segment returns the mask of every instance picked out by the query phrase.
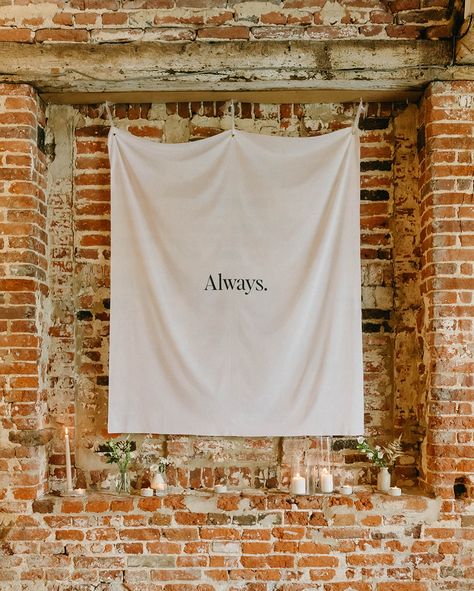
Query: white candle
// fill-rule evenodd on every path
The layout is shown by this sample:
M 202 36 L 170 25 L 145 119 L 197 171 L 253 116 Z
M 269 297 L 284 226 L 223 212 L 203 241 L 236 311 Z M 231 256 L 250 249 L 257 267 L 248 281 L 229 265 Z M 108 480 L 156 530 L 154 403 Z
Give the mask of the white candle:
M 66 464 L 66 468 L 67 492 L 71 492 L 73 489 L 72 481 L 71 458 L 70 446 L 68 429 L 69 428 L 65 427 L 65 446 Z
M 322 471 L 321 476 L 321 491 L 325 493 L 329 493 L 333 492 L 333 478 L 332 474 L 328 472 L 328 471 L 325 467 Z
M 388 490 L 388 494 L 391 496 L 401 496 L 401 489 L 398 487 L 390 487 Z
M 223 493 L 227 492 L 227 487 L 226 485 L 218 484 L 220 485 L 215 485 L 214 490 L 217 493 Z
M 350 485 L 343 485 L 341 488 L 341 494 L 346 495 L 351 495 L 353 491 L 352 486 Z
M 83 496 L 85 493 L 85 489 L 81 488 L 74 489 L 74 494 L 78 496 Z
M 290 491 L 293 494 L 305 494 L 306 492 L 306 482 L 305 478 L 301 476 L 298 472 L 291 480 Z
M 147 487 L 141 489 L 141 496 L 148 497 L 152 497 L 154 492 L 152 488 Z

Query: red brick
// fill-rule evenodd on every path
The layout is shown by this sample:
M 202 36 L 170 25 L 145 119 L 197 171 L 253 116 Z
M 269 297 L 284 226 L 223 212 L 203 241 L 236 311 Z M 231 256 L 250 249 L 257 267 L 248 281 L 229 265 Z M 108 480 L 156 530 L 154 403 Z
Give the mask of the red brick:
M 0 42 L 7 42 L 28 43 L 32 43 L 34 34 L 32 30 L 26 29 L 20 29 L 16 28 L 8 29 L 0 28 Z
M 198 30 L 198 39 L 240 39 L 245 40 L 249 38 L 249 28 L 242 26 L 226 26 L 224 27 L 206 27 Z
M 64 530 L 60 530 L 56 531 L 56 539 L 59 540 L 69 540 L 82 541 L 84 538 L 84 532 L 79 530 L 68 530 L 62 529 Z
M 417 582 L 412 582 L 399 581 L 393 582 L 378 583 L 376 587 L 376 591 L 428 591 L 429 587 L 427 583 Z
M 86 504 L 85 511 L 92 513 L 101 513 L 110 510 L 110 501 L 103 499 L 89 499 Z
M 43 42 L 87 42 L 89 39 L 89 35 L 88 31 L 75 29 L 42 29 L 35 32 L 35 41 L 40 43 Z

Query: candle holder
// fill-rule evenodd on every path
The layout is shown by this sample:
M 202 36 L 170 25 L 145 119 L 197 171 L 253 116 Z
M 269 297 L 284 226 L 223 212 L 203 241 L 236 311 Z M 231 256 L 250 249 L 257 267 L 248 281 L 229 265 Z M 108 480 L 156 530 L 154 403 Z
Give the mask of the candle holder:
M 295 458 L 292 464 L 291 470 L 290 491 L 291 494 L 306 494 L 306 484 L 305 471 L 299 458 Z
M 319 482 L 319 466 L 321 462 L 320 453 L 320 449 L 309 449 L 306 454 L 306 488 L 307 494 L 312 495 L 316 493 L 318 488 Z
M 329 435 L 324 437 L 320 437 L 321 460 L 321 466 L 319 474 L 319 479 L 320 489 L 322 493 L 332 493 L 334 490 L 334 481 L 331 469 L 331 461 L 332 439 Z
M 85 496 L 86 492 L 86 490 L 82 488 L 77 488 L 75 489 L 67 490 L 60 493 L 62 497 L 81 497 Z

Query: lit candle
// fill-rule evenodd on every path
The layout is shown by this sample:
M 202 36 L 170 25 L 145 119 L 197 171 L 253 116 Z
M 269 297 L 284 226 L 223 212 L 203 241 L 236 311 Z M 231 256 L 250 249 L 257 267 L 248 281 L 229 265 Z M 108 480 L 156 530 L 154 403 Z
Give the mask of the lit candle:
M 306 482 L 305 478 L 301 476 L 298 472 L 291 480 L 290 491 L 293 494 L 305 494 L 306 492 Z
M 145 487 L 147 488 L 141 488 L 141 496 L 148 497 L 152 497 L 154 493 L 153 489 L 149 487 Z
M 329 493 L 333 492 L 333 477 L 331 473 L 325 468 L 323 468 L 321 475 L 321 491 L 324 493 Z
M 388 490 L 388 494 L 391 496 L 401 496 L 401 490 L 400 488 L 395 486 L 396 487 L 390 487 Z
M 353 491 L 353 489 L 351 485 L 343 485 L 341 488 L 341 494 L 346 495 L 351 495 Z
M 215 485 L 214 490 L 217 493 L 223 493 L 227 492 L 227 487 L 226 485 L 218 484 L 219 485 Z
M 71 458 L 70 445 L 68 429 L 69 428 L 65 427 L 65 444 L 66 466 L 66 474 L 67 486 L 66 488 L 67 492 L 72 492 L 73 488 L 72 481 Z

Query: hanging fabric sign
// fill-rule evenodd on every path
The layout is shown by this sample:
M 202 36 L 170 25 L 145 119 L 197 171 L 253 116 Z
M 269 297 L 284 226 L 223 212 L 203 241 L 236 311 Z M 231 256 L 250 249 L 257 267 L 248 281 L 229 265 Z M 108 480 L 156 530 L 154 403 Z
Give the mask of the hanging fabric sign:
M 113 127 L 109 136 L 112 197 L 112 249 L 109 432 L 250 436 L 355 435 L 363 433 L 363 400 L 359 223 L 359 138 L 350 128 L 311 138 L 286 138 L 228 131 L 194 143 L 162 144 L 139 138 Z

